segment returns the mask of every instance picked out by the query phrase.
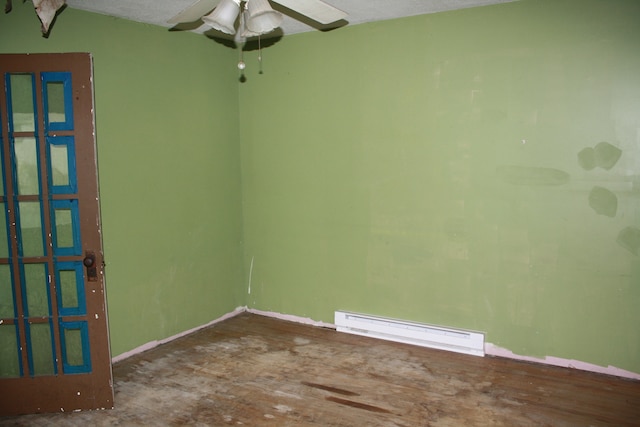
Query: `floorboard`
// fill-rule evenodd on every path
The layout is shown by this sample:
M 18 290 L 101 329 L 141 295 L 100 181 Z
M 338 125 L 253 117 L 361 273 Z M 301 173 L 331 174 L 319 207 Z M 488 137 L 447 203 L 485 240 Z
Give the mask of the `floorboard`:
M 396 426 L 629 426 L 640 425 L 640 381 L 495 357 L 477 357 L 348 335 L 326 329 L 245 313 L 113 365 L 116 409 L 110 410 L 0 418 L 0 425 L 25 426 L 228 426 Z

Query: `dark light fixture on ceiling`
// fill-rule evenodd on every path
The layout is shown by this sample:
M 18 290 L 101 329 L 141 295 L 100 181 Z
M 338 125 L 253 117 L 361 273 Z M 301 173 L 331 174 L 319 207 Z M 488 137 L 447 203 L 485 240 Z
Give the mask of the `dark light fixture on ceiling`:
M 66 3 L 66 0 L 32 0 L 36 12 L 41 22 L 41 28 L 43 36 L 48 37 L 50 26 L 54 20 L 57 13 Z M 12 9 L 12 0 L 6 0 L 4 12 L 9 13 Z

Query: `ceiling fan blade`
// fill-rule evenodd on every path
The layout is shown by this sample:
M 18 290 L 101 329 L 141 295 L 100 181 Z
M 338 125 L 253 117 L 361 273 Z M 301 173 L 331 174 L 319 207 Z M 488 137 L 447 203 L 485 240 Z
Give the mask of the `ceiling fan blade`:
M 190 6 L 185 9 L 177 15 L 167 21 L 170 24 L 184 23 L 193 22 L 199 19 L 215 8 L 218 4 L 220 0 L 198 0 L 197 2 Z
M 272 0 L 275 2 L 285 7 L 308 17 L 322 24 L 329 24 L 342 19 L 346 18 L 348 14 L 320 0 Z

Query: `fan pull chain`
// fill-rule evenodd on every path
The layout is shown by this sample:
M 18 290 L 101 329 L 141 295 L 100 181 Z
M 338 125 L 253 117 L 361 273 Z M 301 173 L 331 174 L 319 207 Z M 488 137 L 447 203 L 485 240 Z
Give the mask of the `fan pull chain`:
M 259 70 L 259 74 L 263 74 L 262 65 L 262 59 L 261 42 L 261 38 L 259 34 L 258 36 L 258 48 L 259 46 L 258 54 Z
M 239 48 L 239 57 L 238 68 L 241 72 L 245 69 L 246 65 L 243 59 L 243 43 Z
M 243 57 L 244 52 L 243 51 L 246 43 L 246 39 L 243 34 L 245 30 L 244 13 L 240 13 L 240 25 L 239 30 L 236 35 L 234 40 L 239 48 L 239 60 L 237 66 L 240 72 L 240 78 L 243 79 L 244 77 L 244 71 L 246 67 Z

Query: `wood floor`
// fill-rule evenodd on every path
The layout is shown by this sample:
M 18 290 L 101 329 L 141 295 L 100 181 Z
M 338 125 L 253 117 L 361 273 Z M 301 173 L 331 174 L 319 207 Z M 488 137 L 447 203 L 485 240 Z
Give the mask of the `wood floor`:
M 327 329 L 303 325 L 245 313 L 114 365 L 115 409 L 111 410 L 0 418 L 0 425 L 33 426 L 223 426 L 232 425 L 255 426 L 556 426 L 640 426 L 640 382 L 586 372 L 491 357 L 482 358 L 347 335 Z

